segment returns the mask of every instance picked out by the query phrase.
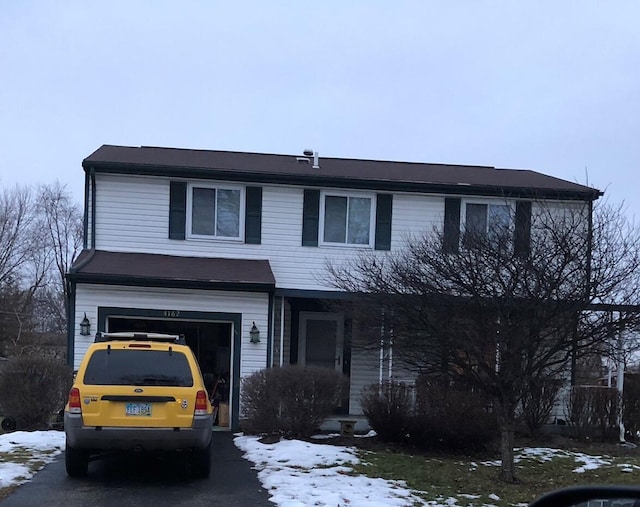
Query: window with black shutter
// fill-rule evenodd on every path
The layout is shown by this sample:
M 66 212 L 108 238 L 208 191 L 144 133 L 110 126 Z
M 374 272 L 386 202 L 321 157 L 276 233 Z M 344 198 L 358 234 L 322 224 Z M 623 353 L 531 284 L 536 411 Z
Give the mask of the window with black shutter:
M 246 187 L 246 201 L 245 224 L 245 243 L 252 244 L 261 244 L 261 238 L 262 204 L 262 187 Z
M 171 181 L 170 186 L 169 225 L 169 239 L 185 240 L 186 220 L 187 182 Z
M 391 250 L 391 234 L 392 214 L 393 194 L 377 194 L 376 218 L 375 239 L 375 250 Z
M 302 246 L 318 247 L 319 216 L 320 202 L 320 191 L 315 189 L 304 189 L 303 216 Z
M 444 230 L 443 235 L 443 250 L 447 253 L 455 253 L 459 251 L 460 233 L 460 222 L 461 198 L 445 198 Z

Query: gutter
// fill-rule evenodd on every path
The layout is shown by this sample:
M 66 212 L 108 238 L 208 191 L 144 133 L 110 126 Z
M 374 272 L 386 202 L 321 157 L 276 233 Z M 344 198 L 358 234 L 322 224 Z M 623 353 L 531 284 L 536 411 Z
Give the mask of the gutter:
M 177 279 L 142 277 L 136 277 L 121 275 L 114 275 L 83 273 L 78 273 L 78 270 L 85 266 L 89 260 L 88 259 L 67 275 L 75 283 L 92 283 L 100 285 L 108 285 L 150 287 L 183 288 L 191 289 L 214 290 L 248 292 L 262 292 L 275 293 L 275 284 L 258 282 L 233 282 Z
M 537 189 L 529 187 L 508 187 L 496 185 L 482 185 L 451 183 L 438 183 L 360 179 L 351 177 L 342 177 L 322 175 L 281 174 L 267 173 L 256 173 L 196 167 L 163 166 L 101 162 L 82 166 L 91 171 L 112 174 L 123 174 L 188 179 L 219 180 L 268 184 L 284 184 L 311 187 L 327 187 L 372 190 L 387 192 L 394 191 L 413 193 L 428 193 L 467 196 L 516 197 L 532 199 L 536 198 L 593 201 L 605 194 L 601 191 L 585 187 L 585 190 L 555 189 Z

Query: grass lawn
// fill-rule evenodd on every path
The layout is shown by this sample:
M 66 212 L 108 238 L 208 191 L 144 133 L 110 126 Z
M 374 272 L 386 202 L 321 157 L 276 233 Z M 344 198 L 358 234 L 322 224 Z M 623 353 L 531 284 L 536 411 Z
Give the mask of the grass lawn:
M 455 498 L 458 506 L 491 504 L 498 506 L 508 506 L 528 503 L 545 493 L 561 487 L 592 484 L 618 484 L 637 485 L 640 481 L 640 448 L 630 449 L 615 445 L 594 445 L 574 446 L 572 441 L 566 441 L 564 447 L 542 448 L 529 447 L 515 451 L 520 484 L 506 484 L 498 480 L 499 462 L 497 456 L 459 456 L 412 454 L 399 450 L 381 449 L 360 451 L 361 464 L 355 467 L 355 473 L 376 477 L 405 481 L 408 487 L 417 491 L 424 499 L 443 502 L 450 498 Z

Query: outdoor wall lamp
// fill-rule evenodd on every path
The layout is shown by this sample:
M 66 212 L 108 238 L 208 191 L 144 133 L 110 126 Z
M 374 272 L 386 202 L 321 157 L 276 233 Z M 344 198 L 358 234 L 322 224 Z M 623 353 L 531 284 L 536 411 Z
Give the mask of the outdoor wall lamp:
M 90 330 L 91 324 L 89 320 L 86 315 L 85 311 L 84 316 L 84 317 L 80 323 L 80 334 L 83 336 L 89 336 L 90 334 Z
M 250 337 L 250 342 L 253 343 L 259 343 L 260 341 L 260 331 L 257 327 L 254 321 L 253 324 L 249 333 Z

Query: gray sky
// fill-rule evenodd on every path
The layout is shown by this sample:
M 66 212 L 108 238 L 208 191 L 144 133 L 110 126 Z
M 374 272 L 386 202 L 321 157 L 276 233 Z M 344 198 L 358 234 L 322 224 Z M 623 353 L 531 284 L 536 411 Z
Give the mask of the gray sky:
M 640 1 L 487 0 L 288 1 L 0 1 L 0 185 L 64 182 L 81 203 L 83 192 L 82 160 L 102 144 L 145 145 L 296 154 L 309 146 L 325 156 L 486 165 L 534 170 L 605 190 L 611 203 L 626 203 L 629 215 L 640 218 L 640 33 Z

